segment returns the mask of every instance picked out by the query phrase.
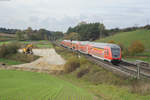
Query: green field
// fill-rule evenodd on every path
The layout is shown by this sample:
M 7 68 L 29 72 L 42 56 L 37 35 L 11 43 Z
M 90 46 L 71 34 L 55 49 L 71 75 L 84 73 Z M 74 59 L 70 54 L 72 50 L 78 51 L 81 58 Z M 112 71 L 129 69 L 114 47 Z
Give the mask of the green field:
M 2 41 L 4 42 L 0 42 L 0 45 L 5 44 L 7 44 L 11 42 L 9 41 Z
M 137 80 L 136 78 L 130 77 L 125 77 L 118 75 L 115 74 L 89 61 L 85 58 L 81 56 L 80 58 L 76 58 L 78 59 L 80 63 L 80 67 L 75 70 L 74 72 L 58 76 L 62 79 L 70 82 L 85 89 L 90 91 L 91 92 L 98 98 L 104 100 L 150 100 L 150 81 L 146 80 Z M 57 47 L 55 47 L 56 52 L 69 61 L 71 58 L 76 56 L 75 54 L 63 48 Z M 83 76 L 79 77 L 77 77 L 79 74 L 79 72 L 81 76 L 81 71 Z M 85 73 L 85 69 L 89 69 L 89 71 L 86 71 Z
M 112 36 L 107 37 L 103 39 L 96 40 L 96 42 L 108 42 L 113 40 L 115 43 L 121 43 L 124 47 L 128 48 L 131 44 L 133 42 L 137 40 L 141 42 L 142 42 L 142 43 L 145 47 L 145 51 L 142 53 L 138 54 L 137 53 L 135 57 L 125 57 L 125 59 L 130 61 L 141 60 L 145 61 L 150 62 L 150 38 L 149 40 L 150 34 L 150 30 L 143 29 L 139 29 L 135 31 L 125 32 L 121 32 Z
M 12 60 L 4 58 L 0 58 L 0 62 L 2 62 L 8 65 L 15 65 L 22 64 L 22 62 L 14 60 Z
M 5 44 L 7 44 L 13 42 L 21 43 L 22 45 L 31 44 L 32 43 L 34 47 L 39 48 L 52 48 L 53 47 L 51 43 L 49 41 L 43 40 L 39 40 L 41 41 L 2 41 L 1 40 L 0 45 Z
M 143 29 L 139 29 L 139 30 L 127 32 L 122 32 L 112 36 L 107 37 L 103 39 L 97 40 L 97 42 L 110 42 L 108 41 L 113 40 L 118 43 L 122 43 L 123 45 L 127 47 L 134 41 L 139 40 L 145 45 L 146 49 L 150 49 L 150 44 L 149 46 L 150 41 L 149 37 L 150 39 L 150 30 Z
M 148 93 L 147 95 L 143 95 L 139 93 L 132 93 L 130 89 L 132 87 L 125 86 L 121 85 L 123 86 L 119 86 L 111 84 L 104 83 L 100 84 L 94 84 L 90 82 L 85 79 L 86 76 L 80 79 L 79 79 L 74 76 L 74 72 L 73 74 L 63 75 L 65 76 L 61 76 L 59 77 L 65 80 L 69 81 L 76 85 L 86 89 L 90 91 L 95 94 L 98 98 L 102 98 L 99 100 L 103 99 L 101 100 L 150 100 L 150 94 Z M 143 89 L 144 91 L 144 88 Z
M 10 34 L 0 33 L 0 41 L 10 41 L 15 40 L 15 35 Z
M 93 100 L 93 95 L 82 89 L 66 81 L 61 80 L 53 76 L 47 74 L 43 74 L 31 72 L 19 71 L 1 70 L 0 71 L 0 100 Z

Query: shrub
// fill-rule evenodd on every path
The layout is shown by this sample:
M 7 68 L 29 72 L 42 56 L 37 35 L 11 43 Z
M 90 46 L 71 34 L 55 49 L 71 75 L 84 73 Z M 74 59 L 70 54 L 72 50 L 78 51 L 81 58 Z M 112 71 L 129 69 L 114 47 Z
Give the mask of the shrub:
M 32 55 L 28 55 L 21 53 L 17 53 L 15 54 L 6 56 L 7 59 L 11 59 L 17 61 L 28 63 L 34 61 L 40 57 L 38 56 Z
M 15 43 L 11 43 L 6 45 L 4 43 L 1 47 L 0 45 L 0 57 L 6 57 L 8 55 L 17 53 L 19 48 L 19 44 Z
M 143 52 L 145 48 L 143 44 L 139 41 L 135 41 L 129 46 L 128 50 L 131 55 L 137 54 L 138 53 L 142 53 Z
M 131 87 L 130 91 L 133 93 L 138 93 L 144 95 L 146 95 L 150 93 L 150 85 L 148 81 L 142 80 L 133 79 L 129 82 L 131 82 Z
M 120 50 L 124 50 L 124 45 L 120 43 L 117 43 L 117 45 L 122 49 Z
M 108 41 L 108 43 L 116 44 L 117 43 L 113 40 L 109 40 L 111 41 Z
M 83 65 L 87 65 L 91 62 L 89 60 L 82 56 L 81 56 L 80 60 L 80 64 Z
M 124 48 L 122 51 L 122 57 L 128 56 L 129 54 L 128 48 Z
M 79 66 L 80 68 L 80 62 L 78 58 L 76 57 L 72 57 L 74 58 L 69 59 L 65 65 L 64 68 L 64 72 L 69 73 L 75 71 Z
M 7 49 L 5 44 L 3 44 L 0 48 L 0 57 L 3 57 L 7 55 Z
M 81 69 L 77 74 L 77 78 L 80 78 L 89 72 L 90 69 L 88 68 L 83 68 L 85 69 Z

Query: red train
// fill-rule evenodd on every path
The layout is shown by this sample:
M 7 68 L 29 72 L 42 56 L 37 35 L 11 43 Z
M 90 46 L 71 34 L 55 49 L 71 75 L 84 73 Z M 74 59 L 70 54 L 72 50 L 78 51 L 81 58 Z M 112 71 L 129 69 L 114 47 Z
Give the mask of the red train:
M 116 64 L 120 63 L 122 57 L 121 56 L 121 48 L 117 45 L 116 44 L 104 43 L 91 42 L 87 41 L 77 41 L 63 40 L 61 43 L 62 46 L 75 50 L 76 50 L 83 53 L 88 54 L 99 59 L 100 59 L 111 62 L 111 63 Z

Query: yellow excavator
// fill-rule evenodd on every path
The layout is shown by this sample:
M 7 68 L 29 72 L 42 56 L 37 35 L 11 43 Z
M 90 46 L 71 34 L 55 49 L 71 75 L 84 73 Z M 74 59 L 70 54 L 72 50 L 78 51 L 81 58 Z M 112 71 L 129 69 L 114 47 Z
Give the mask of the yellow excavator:
M 28 46 L 27 44 L 25 48 L 23 48 L 23 53 L 26 54 L 33 54 L 33 50 L 32 52 L 33 45 L 32 44 L 28 44 Z

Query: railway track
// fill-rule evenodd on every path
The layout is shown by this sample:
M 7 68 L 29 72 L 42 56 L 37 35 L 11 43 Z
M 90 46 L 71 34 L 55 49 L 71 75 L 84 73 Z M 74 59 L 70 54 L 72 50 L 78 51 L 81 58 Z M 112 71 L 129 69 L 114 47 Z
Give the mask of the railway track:
M 123 61 L 119 64 L 118 65 L 114 65 L 109 62 L 104 61 L 91 56 L 86 54 L 84 54 L 80 52 L 67 48 L 66 48 L 67 50 L 78 53 L 79 54 L 83 55 L 89 60 L 93 62 L 98 65 L 101 65 L 99 66 L 106 68 L 104 69 L 110 70 L 115 73 L 121 74 L 134 77 L 137 77 L 137 72 L 138 74 L 137 69 L 137 65 L 135 64 Z M 140 77 L 142 78 L 146 78 L 150 79 L 150 68 L 146 68 L 142 67 L 140 69 Z M 56 45 L 62 47 L 62 46 L 56 43 L 53 43 Z

